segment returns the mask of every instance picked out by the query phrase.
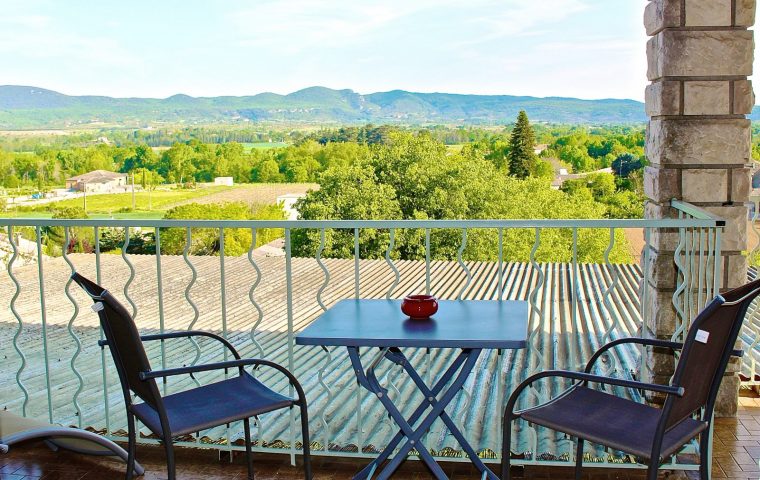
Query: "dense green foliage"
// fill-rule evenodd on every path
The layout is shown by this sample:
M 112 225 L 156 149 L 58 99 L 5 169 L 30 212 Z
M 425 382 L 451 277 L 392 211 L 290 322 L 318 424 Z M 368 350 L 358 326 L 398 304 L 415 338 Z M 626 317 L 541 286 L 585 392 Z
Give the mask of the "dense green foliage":
M 570 165 L 575 172 L 584 172 L 611 167 L 614 161 L 622 155 L 630 154 L 640 160 L 642 167 L 645 163 L 644 148 L 645 140 L 643 128 L 622 127 L 596 128 L 573 127 L 565 129 L 557 128 L 540 135 L 539 142 L 544 142 L 548 144 L 548 148 L 542 152 L 541 156 L 545 158 L 557 158 Z
M 41 230 L 46 253 L 51 256 L 56 256 L 61 254 L 64 247 L 67 253 L 89 253 L 93 252 L 95 243 L 93 230 L 89 228 L 85 228 L 75 227 L 67 229 L 63 227 L 53 226 L 44 226 Z M 87 215 L 82 208 L 74 207 L 65 207 L 54 210 L 52 218 L 59 219 L 86 219 Z
M 450 154 L 443 144 L 424 132 L 417 135 L 397 132 L 390 136 L 387 144 L 368 149 L 368 156 L 352 165 L 330 167 L 320 177 L 320 189 L 309 193 L 297 206 L 303 219 L 454 219 L 599 218 L 605 216 L 606 208 L 588 195 L 568 193 L 552 189 L 547 181 L 539 178 L 521 180 L 510 177 L 503 172 L 504 167 L 487 158 L 493 152 L 479 148 L 467 148 L 456 154 Z M 572 257 L 572 232 L 567 229 L 546 229 L 541 232 L 541 241 L 536 257 L 540 261 L 566 261 Z M 495 259 L 497 249 L 496 231 L 470 230 L 463 256 L 467 259 Z M 528 261 L 535 236 L 534 230 L 511 229 L 504 232 L 504 259 Z M 424 258 L 424 231 L 400 230 L 396 234 L 391 257 L 411 260 Z M 431 233 L 431 257 L 435 259 L 455 259 L 463 238 L 461 231 L 437 230 Z M 609 240 L 608 235 L 597 231 L 581 230 L 578 241 L 578 257 L 580 261 L 599 261 Z M 360 233 L 360 254 L 362 258 L 383 258 L 390 242 L 390 231 L 363 229 Z M 330 230 L 325 233 L 324 255 L 345 258 L 353 256 L 353 231 Z M 313 256 L 320 242 L 320 232 L 300 229 L 293 232 L 293 250 L 295 255 Z M 614 261 L 630 260 L 621 235 L 610 258 Z
M 607 206 L 607 218 L 643 218 L 643 202 L 641 196 L 634 191 L 625 189 L 619 189 L 614 175 L 607 173 L 594 173 L 579 179 L 567 180 L 562 186 L 562 191 L 581 197 L 586 197 Z
M 205 143 L 196 138 L 172 144 L 170 148 L 155 149 L 136 131 L 137 142 L 115 143 L 94 143 L 76 134 L 64 142 L 58 137 L 44 137 L 33 143 L 28 138 L 20 145 L 11 137 L 0 137 L 0 185 L 10 189 L 35 188 L 39 190 L 62 185 L 66 178 L 98 169 L 136 173 L 136 182 L 151 188 L 162 181 L 181 184 L 212 181 L 216 176 L 232 176 L 236 183 L 257 182 L 316 182 L 320 173 L 333 166 L 357 162 L 366 157 L 369 148 L 385 145 L 394 132 L 416 133 L 416 130 L 393 127 L 368 125 L 363 127 L 345 127 L 335 130 L 322 130 L 313 133 L 294 132 L 279 134 L 293 141 L 291 146 L 269 149 L 249 148 L 238 142 Z M 643 134 L 641 129 L 626 127 L 591 128 L 536 125 L 536 143 L 548 145 L 532 168 L 531 175 L 547 178 L 554 177 L 553 158 L 577 173 L 610 166 L 621 156 L 630 155 L 636 158 L 634 175 L 643 165 Z M 509 173 L 508 159 L 512 148 L 511 128 L 488 129 L 441 127 L 420 129 L 443 144 L 456 146 L 456 150 L 480 151 L 502 171 Z M 205 138 L 227 138 L 213 131 L 190 129 L 173 135 L 181 138 L 194 135 Z M 103 135 L 124 135 L 123 131 L 109 132 Z M 29 150 L 23 152 L 15 151 L 19 146 Z
M 144 143 L 50 146 L 40 146 L 28 153 L 0 151 L 0 180 L 6 187 L 59 184 L 66 177 L 97 168 L 135 173 L 135 179 L 149 192 L 164 180 L 181 188 L 153 192 L 153 206 L 174 202 L 195 182 L 207 182 L 218 176 L 232 176 L 236 182 L 318 182 L 320 186 L 297 205 L 303 219 L 422 219 L 625 218 L 642 216 L 641 174 L 644 164 L 642 130 L 629 127 L 587 128 L 528 124 L 527 116 L 522 114 L 514 126 L 505 128 L 435 127 L 417 129 L 367 125 L 287 134 L 293 144 L 271 149 L 249 148 L 238 142 L 206 143 L 193 139 L 157 150 Z M 166 218 L 248 219 L 255 218 L 282 218 L 281 211 L 253 211 L 241 204 L 207 206 L 184 206 L 173 209 Z M 568 260 L 572 254 L 571 230 L 543 230 L 536 258 L 543 261 Z M 464 257 L 470 259 L 495 258 L 496 232 L 469 230 Z M 391 254 L 396 258 L 424 258 L 424 231 L 398 231 Z M 578 258 L 582 261 L 600 261 L 608 242 L 607 232 L 579 231 Z M 527 260 L 535 238 L 532 230 L 510 230 L 505 232 L 505 259 Z M 432 231 L 431 254 L 434 259 L 454 259 L 461 245 L 462 231 Z M 384 256 L 391 237 L 388 231 L 362 230 L 360 244 L 362 258 L 378 258 Z M 346 257 L 353 255 L 353 232 L 328 231 L 324 255 Z M 319 231 L 293 230 L 295 255 L 313 255 L 319 243 Z M 218 231 L 194 231 L 191 254 L 218 253 Z M 227 255 L 245 254 L 251 242 L 250 231 L 225 231 Z M 185 230 L 161 231 L 163 253 L 180 254 L 185 249 Z M 549 185 L 563 167 L 572 172 L 587 172 L 605 166 L 613 173 L 590 173 L 581 178 L 567 181 L 559 191 Z M 148 251 L 155 246 L 153 237 L 130 238 L 130 247 Z M 611 255 L 614 262 L 629 259 L 624 240 L 619 239 Z M 280 232 L 260 232 L 257 246 L 276 237 Z M 120 195 L 103 195 L 105 203 L 124 202 Z M 88 209 L 95 208 L 102 196 L 88 196 Z M 115 234 L 110 243 L 116 250 L 124 239 Z M 74 199 L 60 205 L 77 206 L 81 200 Z M 537 159 L 534 144 L 543 151 Z
M 261 206 L 253 208 L 243 202 L 231 202 L 222 204 L 200 204 L 194 203 L 176 207 L 168 211 L 164 218 L 173 220 L 186 219 L 221 220 L 281 220 L 285 218 L 281 207 L 274 205 Z M 191 242 L 187 252 L 193 255 L 205 255 L 218 254 L 220 250 L 220 229 L 193 228 Z M 252 245 L 252 231 L 248 229 L 224 229 L 224 240 L 225 255 L 238 256 L 247 252 Z M 161 229 L 161 245 L 163 253 L 174 255 L 182 254 L 186 246 L 186 229 L 182 228 Z M 281 229 L 261 229 L 256 232 L 256 247 L 263 245 L 281 237 L 283 233 Z

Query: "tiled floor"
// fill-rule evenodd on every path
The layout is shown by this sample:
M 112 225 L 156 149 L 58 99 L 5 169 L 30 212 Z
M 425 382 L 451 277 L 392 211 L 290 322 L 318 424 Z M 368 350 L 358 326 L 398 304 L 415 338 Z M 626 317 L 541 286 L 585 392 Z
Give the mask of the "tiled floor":
M 31 443 L 11 449 L 9 454 L 0 456 L 0 480 L 107 480 L 124 478 L 123 464 L 109 459 L 83 456 L 63 451 L 53 453 L 41 443 Z M 713 478 L 760 480 L 760 398 L 753 396 L 742 396 L 738 419 L 717 419 L 715 432 Z M 242 479 L 246 477 L 243 455 L 235 457 L 234 462 L 219 461 L 215 452 L 205 450 L 179 449 L 177 454 L 178 478 L 190 480 Z M 290 467 L 287 456 L 273 455 L 256 455 L 256 480 L 303 478 L 301 467 Z M 315 457 L 315 480 L 337 480 L 348 479 L 364 465 L 364 460 L 356 461 L 341 459 Z M 143 446 L 138 448 L 138 458 L 147 471 L 144 480 L 166 478 L 161 448 Z M 515 476 L 533 480 L 566 479 L 573 478 L 572 468 L 530 468 L 514 470 Z M 643 470 L 615 470 L 586 468 L 584 477 L 590 480 L 643 479 Z M 431 478 L 426 469 L 419 461 L 404 464 L 393 479 L 406 480 Z M 443 466 L 452 479 L 476 479 L 480 476 L 466 465 L 449 463 Z M 663 470 L 661 477 L 671 473 Z M 688 477 L 697 478 L 693 472 Z

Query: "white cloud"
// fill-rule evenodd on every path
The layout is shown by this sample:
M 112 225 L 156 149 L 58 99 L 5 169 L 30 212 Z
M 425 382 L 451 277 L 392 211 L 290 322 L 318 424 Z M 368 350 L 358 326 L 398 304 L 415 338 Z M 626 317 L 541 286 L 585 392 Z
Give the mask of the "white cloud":
M 195 95 L 251 94 L 266 90 L 284 93 L 315 84 L 338 88 L 350 88 L 365 93 L 396 88 L 423 91 L 549 95 L 639 97 L 645 82 L 644 36 L 640 18 L 646 0 L 233 0 L 211 5 L 204 0 L 180 0 L 154 3 L 147 17 L 114 0 L 104 0 L 95 8 L 72 7 L 50 0 L 3 0 L 3 14 L 0 19 L 0 83 L 24 83 L 76 93 L 165 96 L 181 91 Z
M 461 45 L 471 45 L 501 38 L 527 35 L 534 36 L 544 33 L 555 24 L 573 15 L 588 9 L 589 5 L 581 0 L 555 0 L 525 1 L 510 0 L 488 2 L 487 14 L 465 20 L 472 24 L 481 32 L 478 36 L 467 40 Z
M 0 17 L 0 53 L 13 53 L 22 55 L 25 59 L 35 59 L 39 61 L 62 61 L 72 64 L 78 64 L 85 70 L 101 67 L 109 68 L 118 67 L 134 67 L 139 64 L 139 58 L 123 46 L 114 38 L 71 31 L 60 19 L 55 19 L 49 16 L 33 14 L 19 14 Z

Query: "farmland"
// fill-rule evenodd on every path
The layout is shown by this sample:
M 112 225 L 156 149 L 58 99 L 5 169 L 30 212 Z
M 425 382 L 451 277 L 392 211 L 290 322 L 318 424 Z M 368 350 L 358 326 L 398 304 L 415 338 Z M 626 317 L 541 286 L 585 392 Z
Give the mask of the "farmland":
M 132 193 L 117 194 L 87 195 L 87 214 L 95 218 L 101 217 L 126 218 L 162 218 L 166 210 L 176 206 L 191 203 L 200 203 L 207 204 L 240 201 L 253 205 L 270 205 L 275 203 L 278 196 L 289 193 L 304 193 L 311 188 L 315 188 L 316 184 L 279 184 L 251 184 L 235 186 L 210 186 L 193 189 L 174 189 L 170 190 L 158 189 L 152 192 L 143 191 L 135 193 L 135 209 L 132 210 Z M 74 198 L 35 207 L 23 207 L 16 211 L 7 212 L 12 216 L 27 217 L 49 217 L 54 209 L 77 207 L 84 208 L 84 198 Z

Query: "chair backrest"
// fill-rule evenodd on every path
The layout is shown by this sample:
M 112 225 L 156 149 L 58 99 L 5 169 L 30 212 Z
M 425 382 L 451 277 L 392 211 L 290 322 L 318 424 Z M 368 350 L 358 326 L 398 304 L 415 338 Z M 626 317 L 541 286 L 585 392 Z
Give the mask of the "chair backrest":
M 142 380 L 139 377 L 140 372 L 149 371 L 151 367 L 145 351 L 142 344 L 138 330 L 130 314 L 107 290 L 90 280 L 75 272 L 71 278 L 86 291 L 96 304 L 101 304 L 103 308 L 97 311 L 103 331 L 113 358 L 124 390 L 125 400 L 129 403 L 129 391 L 133 392 L 141 399 L 154 408 L 158 408 L 161 403 L 161 398 L 156 383 L 154 379 Z
M 687 334 L 684 345 L 673 379 L 673 384 L 684 388 L 684 396 L 680 397 L 669 396 L 663 409 L 667 414 L 666 428 L 670 428 L 703 407 L 707 407 L 706 415 L 711 415 L 716 395 L 742 325 L 747 309 L 753 300 L 760 292 L 760 279 L 715 297 L 695 318 Z

